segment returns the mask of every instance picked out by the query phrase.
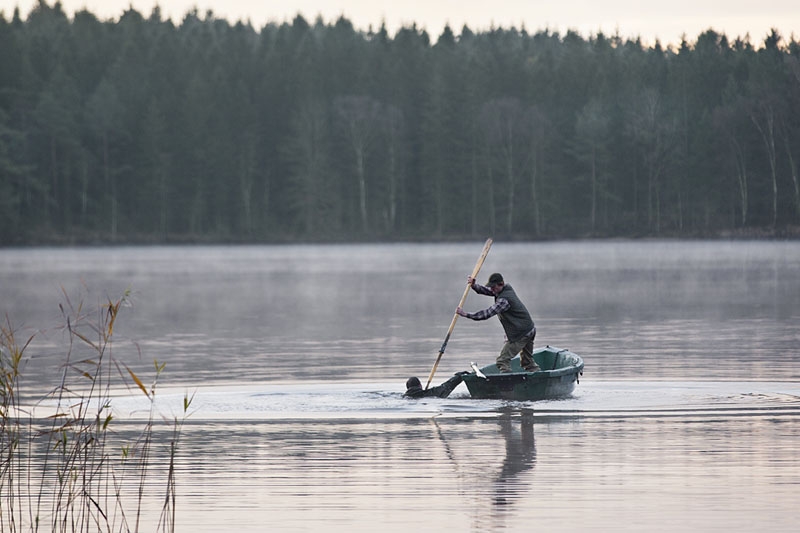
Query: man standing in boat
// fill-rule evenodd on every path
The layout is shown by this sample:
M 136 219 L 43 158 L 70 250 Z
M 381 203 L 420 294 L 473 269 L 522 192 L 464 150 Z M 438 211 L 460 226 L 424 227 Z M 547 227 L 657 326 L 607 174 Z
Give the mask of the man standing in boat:
M 475 293 L 494 297 L 495 301 L 493 305 L 485 309 L 472 313 L 465 312 L 461 307 L 456 308 L 456 313 L 460 316 L 478 321 L 487 319 L 493 316 L 498 316 L 506 334 L 506 342 L 497 358 L 496 363 L 499 371 L 503 373 L 511 373 L 510 360 L 520 352 L 520 360 L 522 368 L 528 372 L 535 372 L 541 370 L 532 357 L 536 328 L 528 310 L 518 297 L 511 286 L 505 284 L 502 275 L 498 273 L 492 273 L 486 286 L 479 285 L 474 278 L 468 276 L 468 282 Z

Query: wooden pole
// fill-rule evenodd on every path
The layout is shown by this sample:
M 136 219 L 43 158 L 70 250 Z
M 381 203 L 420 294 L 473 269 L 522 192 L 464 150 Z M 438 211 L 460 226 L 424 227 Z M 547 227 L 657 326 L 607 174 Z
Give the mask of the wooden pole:
M 454 328 L 459 315 L 455 312 L 447 333 L 431 371 L 427 382 L 425 388 L 427 390 L 433 378 L 439 363 L 442 357 Z M 491 247 L 493 241 L 490 237 L 485 243 L 481 254 L 471 274 L 470 278 L 476 278 L 480 270 Z M 462 307 L 471 288 L 468 282 L 467 285 L 459 303 L 458 307 Z

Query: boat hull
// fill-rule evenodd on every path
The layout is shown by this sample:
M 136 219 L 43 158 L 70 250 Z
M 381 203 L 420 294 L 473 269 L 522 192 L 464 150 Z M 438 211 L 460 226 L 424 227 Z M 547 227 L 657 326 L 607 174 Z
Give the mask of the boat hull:
M 566 349 L 547 346 L 534 351 L 533 357 L 541 369 L 537 372 L 526 372 L 521 368 L 518 355 L 511 362 L 512 373 L 500 373 L 494 363 L 481 368 L 479 373 L 464 374 L 463 379 L 473 399 L 501 399 L 523 401 L 532 401 L 558 398 L 568 396 L 573 392 L 583 370 L 584 364 L 582 358 Z

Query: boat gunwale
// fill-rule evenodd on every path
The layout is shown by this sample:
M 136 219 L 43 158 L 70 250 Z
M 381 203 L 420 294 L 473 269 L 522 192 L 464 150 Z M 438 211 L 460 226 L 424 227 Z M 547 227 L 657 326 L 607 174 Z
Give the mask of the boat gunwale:
M 529 372 L 525 371 L 519 372 L 502 373 L 496 372 L 487 372 L 488 367 L 497 366 L 493 364 L 486 365 L 479 369 L 489 378 L 499 376 L 507 376 L 511 377 L 522 376 L 528 376 L 527 380 L 532 378 L 537 381 L 549 378 L 553 378 L 580 373 L 582 373 L 584 366 L 584 362 L 581 357 L 568 349 L 561 349 L 549 345 L 534 351 L 534 354 L 549 351 L 559 356 L 563 354 L 567 355 L 571 360 L 568 365 L 553 369 L 547 370 L 542 369 L 535 372 Z M 483 379 L 474 372 L 463 375 L 464 381 Z

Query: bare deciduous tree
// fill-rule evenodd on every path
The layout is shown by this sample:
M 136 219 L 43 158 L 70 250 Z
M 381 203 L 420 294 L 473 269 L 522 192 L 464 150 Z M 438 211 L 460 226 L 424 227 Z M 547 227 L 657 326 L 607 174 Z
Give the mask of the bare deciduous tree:
M 292 170 L 292 177 L 289 197 L 293 210 L 297 212 L 302 225 L 302 231 L 307 235 L 312 235 L 325 229 L 325 217 L 323 212 L 326 202 L 330 200 L 327 187 L 330 168 L 328 157 L 328 146 L 327 113 L 323 103 L 316 100 L 306 100 L 294 113 L 291 124 L 292 134 L 282 151 Z
M 637 148 L 645 170 L 647 179 L 647 204 L 648 226 L 658 234 L 661 228 L 661 181 L 676 147 L 676 129 L 675 119 L 669 116 L 664 110 L 660 93 L 656 89 L 646 88 L 633 99 L 628 115 L 627 130 Z
M 379 102 L 368 96 L 349 95 L 337 98 L 335 104 L 338 114 L 343 124 L 346 137 L 352 149 L 354 158 L 355 175 L 358 185 L 360 218 L 363 232 L 367 232 L 369 227 L 367 197 L 366 160 L 373 143 L 378 127 L 381 106 Z
M 576 125 L 575 156 L 586 164 L 588 172 L 591 192 L 590 201 L 590 220 L 592 232 L 596 231 L 599 191 L 605 187 L 599 182 L 602 178 L 600 168 L 605 141 L 608 137 L 608 114 L 597 99 L 591 99 L 578 115 Z
M 488 101 L 483 106 L 481 112 L 481 122 L 484 128 L 486 142 L 491 154 L 495 156 L 506 177 L 506 200 L 505 204 L 506 212 L 505 228 L 509 233 L 513 232 L 516 187 L 525 155 L 523 147 L 527 147 L 528 130 L 525 126 L 524 109 L 519 100 L 515 98 L 502 98 Z

